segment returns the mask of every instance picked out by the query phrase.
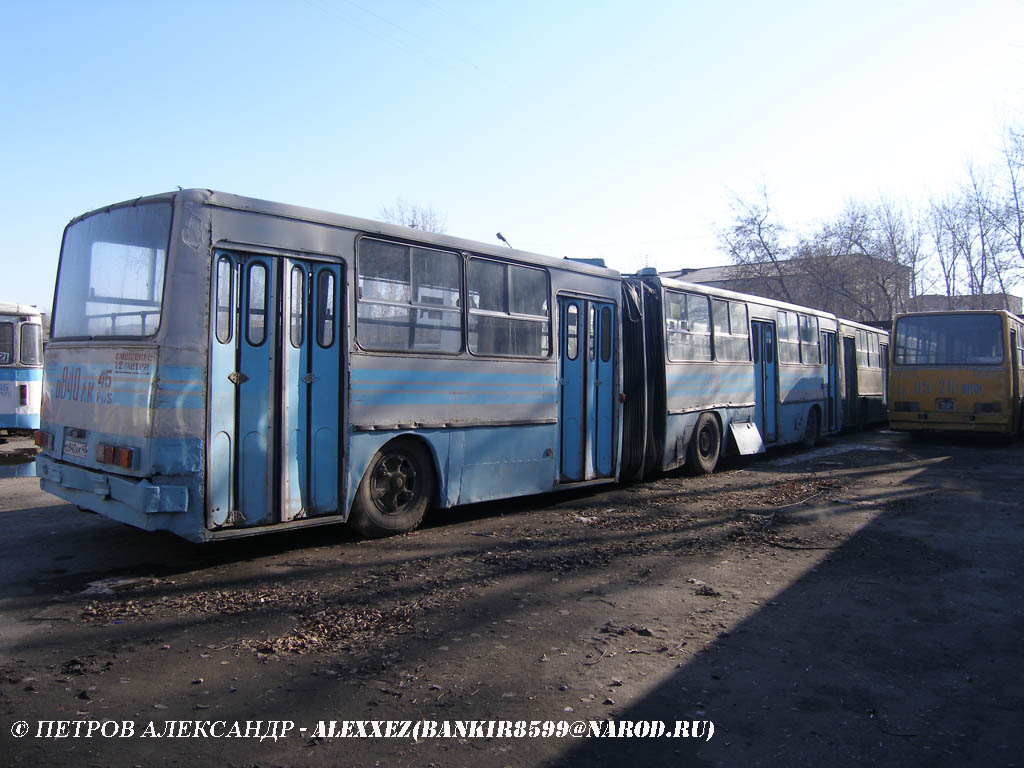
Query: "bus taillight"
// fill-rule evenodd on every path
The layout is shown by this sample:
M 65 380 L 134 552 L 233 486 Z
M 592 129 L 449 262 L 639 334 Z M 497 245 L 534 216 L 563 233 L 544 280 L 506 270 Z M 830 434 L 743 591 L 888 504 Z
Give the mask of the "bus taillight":
M 53 435 L 52 433 L 40 430 L 36 430 L 34 433 L 34 441 L 35 445 L 43 449 L 48 450 L 52 449 L 53 445 Z
M 129 469 L 133 467 L 134 451 L 132 448 L 123 447 L 104 444 L 98 444 L 96 450 L 96 460 L 101 463 L 111 464 L 124 468 Z
M 22 384 L 18 386 L 19 396 L 19 402 L 21 407 L 27 406 L 29 402 L 28 385 L 26 384 Z

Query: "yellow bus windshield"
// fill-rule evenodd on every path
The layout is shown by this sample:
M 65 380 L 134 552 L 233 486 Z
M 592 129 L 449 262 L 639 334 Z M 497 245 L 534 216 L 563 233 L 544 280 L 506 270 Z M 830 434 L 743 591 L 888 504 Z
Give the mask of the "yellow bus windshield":
M 1002 321 L 998 314 L 938 314 L 934 315 L 918 315 L 899 318 L 895 328 L 893 358 L 895 365 L 1001 365 L 1004 359 Z

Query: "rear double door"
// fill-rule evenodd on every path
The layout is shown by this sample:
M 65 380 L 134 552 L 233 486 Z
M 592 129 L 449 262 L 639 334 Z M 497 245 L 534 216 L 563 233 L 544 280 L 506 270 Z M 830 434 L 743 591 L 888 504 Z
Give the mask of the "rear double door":
M 616 349 L 614 331 L 616 323 L 614 303 L 581 297 L 559 296 L 560 329 L 560 482 L 574 482 L 614 476 L 614 412 L 615 407 L 614 378 Z
M 755 419 L 765 444 L 776 443 L 777 433 L 778 378 L 777 365 L 776 327 L 775 322 L 754 320 L 751 323 L 755 385 Z
M 211 313 L 206 508 L 208 526 L 213 529 L 267 525 L 308 517 L 336 514 L 340 511 L 342 370 L 344 335 L 341 327 L 343 291 L 341 264 L 329 262 L 218 250 L 214 263 Z

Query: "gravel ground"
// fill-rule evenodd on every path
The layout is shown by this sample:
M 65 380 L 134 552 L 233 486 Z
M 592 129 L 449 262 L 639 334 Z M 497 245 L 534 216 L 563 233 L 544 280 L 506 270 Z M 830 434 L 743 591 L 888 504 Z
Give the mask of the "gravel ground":
M 466 507 L 432 514 L 422 530 L 392 539 L 362 542 L 340 526 L 202 547 L 120 526 L 42 495 L 33 478 L 0 479 L 0 508 L 9 535 L 0 542 L 0 708 L 5 713 L 4 752 L 10 765 L 445 766 L 676 764 L 708 765 L 937 764 L 1014 765 L 1024 746 L 1017 720 L 1024 706 L 1020 580 L 1024 516 L 1017 489 L 1024 477 L 1022 444 L 927 440 L 877 432 L 845 436 L 811 452 L 781 451 L 700 479 L 674 474 L 641 484 Z M 349 719 L 585 721 L 712 721 L 716 730 L 711 740 L 526 738 L 342 739 L 316 736 L 318 722 Z M 55 719 L 132 720 L 140 732 L 148 722 L 294 720 L 297 729 L 284 739 L 17 739 L 12 723 Z

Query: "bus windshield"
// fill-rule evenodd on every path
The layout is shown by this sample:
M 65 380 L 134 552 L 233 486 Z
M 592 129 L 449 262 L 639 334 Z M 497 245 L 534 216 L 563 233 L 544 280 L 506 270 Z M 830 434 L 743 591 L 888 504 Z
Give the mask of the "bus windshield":
M 159 327 L 167 249 L 170 235 L 171 205 L 162 203 L 120 208 L 95 214 L 70 226 L 66 232 L 59 266 L 52 330 L 53 338 L 139 337 L 153 335 Z
M 1004 358 L 1001 316 L 993 314 L 939 314 L 902 317 L 897 320 L 894 343 L 894 363 L 899 365 L 1001 365 Z

